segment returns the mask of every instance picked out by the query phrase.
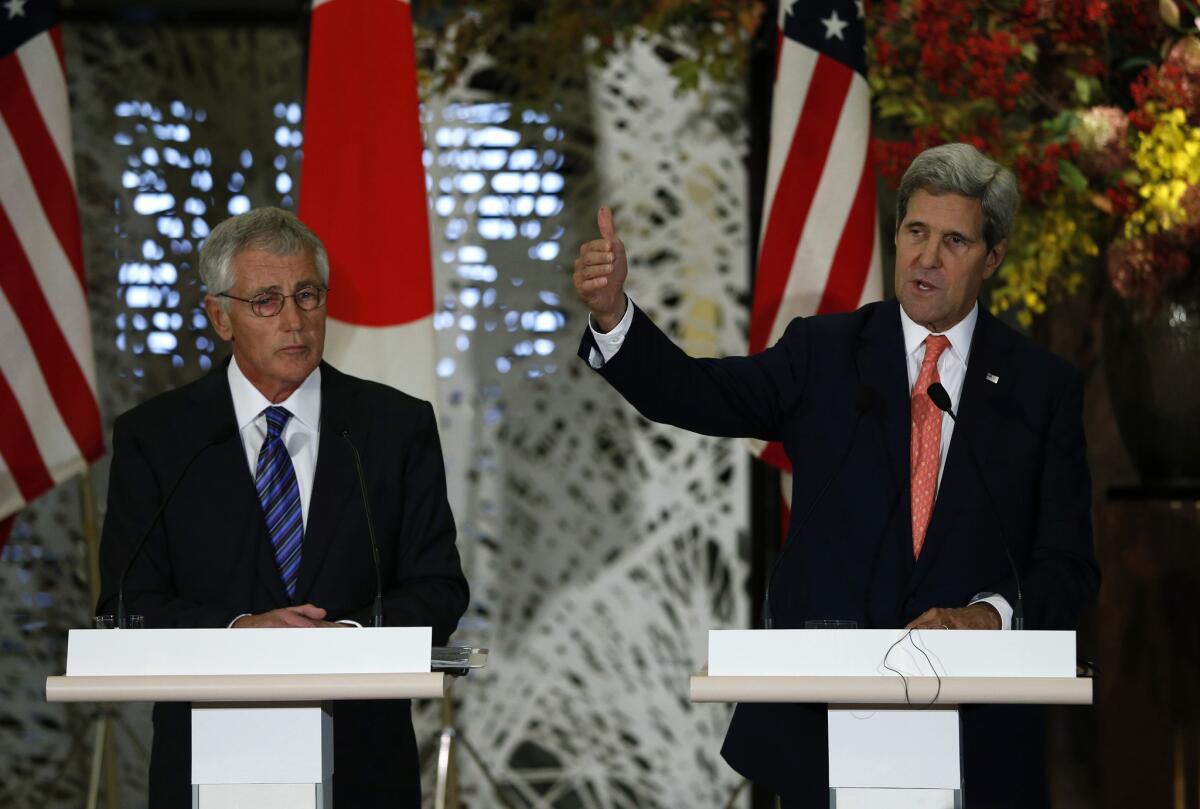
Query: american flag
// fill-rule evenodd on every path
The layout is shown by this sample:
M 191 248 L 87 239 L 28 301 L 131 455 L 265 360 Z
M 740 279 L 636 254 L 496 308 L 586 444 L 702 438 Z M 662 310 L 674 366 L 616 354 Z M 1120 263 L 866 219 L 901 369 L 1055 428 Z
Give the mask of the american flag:
M 83 470 L 103 452 L 77 204 L 62 42 L 53 4 L 47 0 L 3 0 L 0 4 L 0 521 L 5 521 L 38 495 Z M 0 545 L 7 534 L 6 526 L 0 526 Z
M 423 399 L 435 401 L 433 306 L 434 293 L 427 196 L 410 3 L 397 0 L 318 0 L 313 4 L 304 141 L 305 151 L 300 184 L 300 217 L 326 242 L 331 268 L 325 357 L 339 370 L 387 384 Z
M 777 341 L 793 317 L 852 310 L 882 296 L 874 169 L 870 159 L 870 108 L 865 66 L 864 0 L 785 0 L 780 8 L 764 217 L 750 325 L 749 352 L 754 354 Z M 780 445 L 758 443 L 754 450 L 766 461 L 785 469 L 790 467 Z

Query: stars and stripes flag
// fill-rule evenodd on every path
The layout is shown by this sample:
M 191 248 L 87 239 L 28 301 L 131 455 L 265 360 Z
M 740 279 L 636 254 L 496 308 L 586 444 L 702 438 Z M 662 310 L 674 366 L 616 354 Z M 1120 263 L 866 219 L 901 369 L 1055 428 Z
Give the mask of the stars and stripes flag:
M 55 10 L 50 0 L 3 0 L 0 4 L 0 521 L 7 522 L 21 507 L 55 485 L 76 474 L 103 453 L 103 447 L 82 253 L 61 32 L 55 21 Z M 7 534 L 6 526 L 0 526 L 0 546 Z
M 870 107 L 865 65 L 864 0 L 782 0 L 780 11 L 764 214 L 750 325 L 749 352 L 754 354 L 777 341 L 793 317 L 852 310 L 881 297 L 882 284 L 874 170 L 870 158 Z M 754 444 L 756 454 L 779 468 L 791 468 L 780 444 Z
M 345 372 L 386 383 L 425 400 L 435 401 L 433 308 L 434 294 L 426 184 L 410 3 L 399 0 L 318 0 L 313 4 L 299 217 L 325 241 L 331 266 L 325 358 Z

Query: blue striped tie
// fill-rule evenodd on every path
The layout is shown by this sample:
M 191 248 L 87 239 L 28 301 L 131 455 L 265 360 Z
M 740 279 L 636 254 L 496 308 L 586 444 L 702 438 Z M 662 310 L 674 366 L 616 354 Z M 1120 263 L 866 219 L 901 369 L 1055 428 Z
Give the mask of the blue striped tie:
M 303 519 L 298 484 L 293 464 L 281 437 L 282 430 L 293 414 L 281 407 L 270 407 L 263 411 L 267 420 L 267 435 L 258 457 L 256 473 L 256 490 L 265 515 L 268 532 L 274 551 L 274 555 L 289 598 L 294 598 L 303 536 Z

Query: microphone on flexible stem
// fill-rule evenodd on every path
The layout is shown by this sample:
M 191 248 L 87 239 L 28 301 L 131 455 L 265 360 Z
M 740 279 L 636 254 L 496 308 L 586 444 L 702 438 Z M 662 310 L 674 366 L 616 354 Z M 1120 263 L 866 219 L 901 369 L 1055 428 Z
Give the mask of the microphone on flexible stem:
M 349 447 L 352 453 L 353 457 L 364 508 L 376 580 L 376 591 L 373 609 L 373 627 L 383 627 L 383 614 L 381 568 L 380 556 L 367 491 L 366 481 L 359 451 L 351 439 L 349 429 L 342 429 L 339 434 Z
M 850 439 L 840 459 L 816 496 L 810 503 L 804 514 L 797 523 L 797 535 L 799 527 L 805 525 L 817 506 L 821 502 L 834 480 L 840 473 L 851 452 L 862 417 L 876 405 L 877 394 L 869 388 L 860 388 L 856 404 L 855 419 Z M 772 629 L 774 624 L 770 601 L 771 585 L 782 561 L 794 543 L 790 540 L 784 546 L 773 563 L 766 581 L 762 612 L 763 625 L 765 629 Z
M 117 628 L 128 628 L 128 624 L 124 600 L 124 588 L 126 577 L 162 516 L 166 508 L 193 464 L 207 450 L 227 440 L 237 433 L 236 427 L 230 423 L 217 429 L 205 444 L 191 456 L 161 502 L 150 523 L 130 554 L 118 580 L 117 607 Z
M 1024 630 L 1023 595 L 1018 570 L 1006 539 L 1003 525 L 995 501 L 969 439 L 966 443 L 969 456 L 979 477 L 993 514 L 1000 536 L 1000 543 L 1009 563 L 1016 587 L 1017 602 L 1015 606 L 1012 621 L 1012 630 Z M 940 382 L 934 382 L 927 390 L 929 397 L 938 408 L 951 417 L 954 422 L 958 421 L 952 410 L 951 397 Z

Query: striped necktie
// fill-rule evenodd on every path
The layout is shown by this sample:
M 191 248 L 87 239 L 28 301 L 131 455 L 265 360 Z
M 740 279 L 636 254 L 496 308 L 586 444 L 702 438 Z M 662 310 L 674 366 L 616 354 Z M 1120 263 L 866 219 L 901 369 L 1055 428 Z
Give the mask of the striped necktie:
M 293 414 L 283 407 L 270 407 L 263 411 L 267 421 L 267 434 L 258 457 L 255 482 L 277 564 L 289 598 L 294 598 L 303 536 L 303 519 L 298 484 L 293 464 L 281 436 L 284 427 Z

